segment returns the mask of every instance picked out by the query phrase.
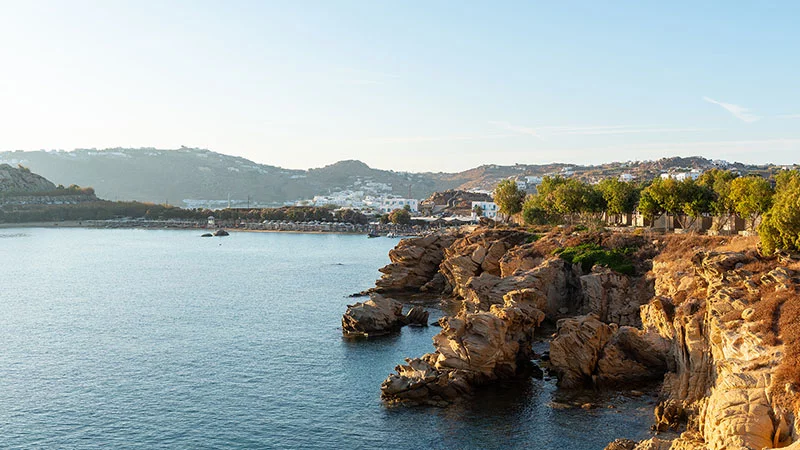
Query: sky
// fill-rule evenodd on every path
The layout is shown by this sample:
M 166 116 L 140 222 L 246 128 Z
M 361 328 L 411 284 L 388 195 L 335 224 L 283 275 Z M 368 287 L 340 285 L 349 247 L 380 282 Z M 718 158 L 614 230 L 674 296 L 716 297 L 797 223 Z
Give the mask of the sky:
M 800 2 L 484 1 L 202 1 L 79 1 L 0 1 L 0 150 L 25 150 L 130 147 L 198 147 L 287 168 L 317 167 L 345 159 L 359 159 L 376 168 L 415 171 L 459 171 L 483 164 L 596 163 L 696 155 L 742 162 L 788 164 L 800 161 Z

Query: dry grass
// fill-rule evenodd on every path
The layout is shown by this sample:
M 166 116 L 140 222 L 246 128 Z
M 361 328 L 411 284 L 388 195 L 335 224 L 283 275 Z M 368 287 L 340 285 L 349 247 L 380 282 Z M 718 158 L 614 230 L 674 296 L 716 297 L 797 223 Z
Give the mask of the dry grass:
M 776 371 L 773 383 L 773 394 L 782 404 L 791 405 L 796 409 L 800 408 L 800 361 L 800 299 L 797 292 L 795 292 L 783 302 L 780 309 L 778 322 L 779 338 L 784 343 L 784 354 L 783 359 Z M 787 392 L 786 388 L 788 384 L 794 392 Z

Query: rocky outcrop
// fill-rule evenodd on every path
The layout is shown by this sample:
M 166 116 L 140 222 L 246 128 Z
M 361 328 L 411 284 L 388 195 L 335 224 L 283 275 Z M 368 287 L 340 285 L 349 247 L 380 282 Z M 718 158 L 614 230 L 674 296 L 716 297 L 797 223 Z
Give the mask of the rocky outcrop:
M 511 275 L 502 278 L 489 273 L 483 273 L 479 276 L 470 278 L 461 290 L 464 300 L 465 308 L 475 311 L 488 309 L 492 304 L 503 304 L 505 295 L 523 296 L 527 301 L 535 304 L 551 318 L 575 309 L 573 301 L 577 292 L 577 274 L 573 272 L 573 268 L 558 257 L 551 257 L 532 269 L 518 271 Z
M 0 193 L 14 193 L 12 194 L 47 192 L 55 190 L 56 186 L 51 182 L 45 178 L 23 167 L 15 168 L 7 164 L 0 164 Z
M 440 265 L 440 270 L 449 288 L 455 296 L 465 298 L 464 288 L 469 280 L 484 273 L 499 277 L 501 275 L 500 260 L 508 250 L 525 242 L 531 235 L 525 232 L 509 229 L 478 228 L 474 231 L 458 239 L 449 247 L 444 250 L 444 258 Z
M 494 380 L 515 376 L 523 366 L 529 363 L 532 355 L 531 345 L 535 328 L 544 320 L 544 313 L 530 305 L 511 301 L 503 305 L 493 305 L 490 310 L 476 313 L 462 313 L 455 317 L 447 317 L 440 320 L 442 331 L 433 338 L 435 351 L 419 358 L 407 359 L 406 364 L 397 366 L 381 386 L 381 396 L 385 401 L 402 403 L 442 405 L 470 392 L 475 387 Z
M 396 331 L 406 325 L 413 326 L 428 326 L 429 312 L 419 306 L 412 307 L 405 316 L 402 312 L 403 303 L 372 292 L 370 300 L 349 305 L 342 319 L 342 326 L 343 334 L 348 337 L 359 336 L 378 336 Z
M 651 440 L 642 442 L 635 448 L 710 449 L 754 449 L 786 447 L 800 437 L 797 406 L 800 399 L 796 393 L 790 395 L 794 402 L 777 401 L 787 391 L 784 386 L 775 386 L 776 368 L 783 362 L 783 346 L 769 337 L 770 330 L 776 326 L 772 322 L 782 313 L 778 307 L 761 320 L 756 312 L 778 294 L 785 293 L 796 299 L 796 274 L 784 267 L 766 268 L 762 274 L 750 272 L 744 265 L 754 261 L 753 256 L 738 252 L 711 252 L 701 251 L 694 254 L 688 267 L 678 270 L 666 260 L 654 264 L 656 298 L 642 308 L 642 332 L 669 348 L 667 362 L 669 370 L 665 377 L 660 401 L 656 408 L 656 427 L 660 429 L 685 427 L 685 431 L 675 440 L 658 442 L 658 448 Z
M 648 276 L 638 277 L 630 277 L 601 266 L 594 266 L 589 274 L 580 276 L 581 305 L 580 312 L 584 314 L 596 314 L 601 321 L 608 323 L 615 323 L 621 325 L 637 326 L 641 324 L 640 317 L 640 307 L 652 299 L 654 295 L 654 279 Z
M 442 277 L 436 278 L 440 264 L 444 257 L 444 249 L 450 247 L 460 234 L 453 232 L 442 232 L 418 238 L 404 239 L 393 249 L 389 253 L 391 263 L 378 270 L 383 274 L 380 279 L 376 281 L 375 291 L 384 293 L 397 292 L 413 292 L 420 291 L 425 285 L 425 291 L 437 293 L 443 289 L 445 284 Z
M 385 334 L 399 330 L 405 323 L 405 317 L 402 312 L 403 306 L 400 302 L 374 293 L 369 300 L 349 305 L 342 318 L 342 328 L 344 336 L 373 336 Z
M 615 324 L 605 324 L 595 314 L 560 320 L 557 325 L 557 332 L 550 345 L 550 362 L 559 379 L 559 386 L 567 388 L 622 385 L 661 378 L 666 370 L 667 348 L 660 339 L 653 339 L 638 329 L 627 326 L 619 327 Z

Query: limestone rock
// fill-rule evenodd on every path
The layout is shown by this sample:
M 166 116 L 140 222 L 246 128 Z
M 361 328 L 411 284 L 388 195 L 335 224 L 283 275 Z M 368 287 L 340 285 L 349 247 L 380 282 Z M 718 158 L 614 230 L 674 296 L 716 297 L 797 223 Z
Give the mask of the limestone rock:
M 591 273 L 580 277 L 582 300 L 582 314 L 595 313 L 603 322 L 636 326 L 640 324 L 639 308 L 654 297 L 654 279 L 647 277 L 630 277 L 600 266 L 595 266 Z

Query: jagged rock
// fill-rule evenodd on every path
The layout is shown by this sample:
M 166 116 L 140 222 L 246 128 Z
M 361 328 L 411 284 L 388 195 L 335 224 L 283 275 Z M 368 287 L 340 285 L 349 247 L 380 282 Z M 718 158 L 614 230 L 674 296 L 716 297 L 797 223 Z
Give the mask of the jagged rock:
M 479 228 L 455 241 L 452 245 L 444 250 L 444 258 L 440 265 L 440 270 L 454 294 L 463 298 L 464 294 L 463 288 L 471 278 L 485 273 L 497 276 L 501 276 L 500 260 L 507 250 L 523 243 L 530 237 L 529 233 L 511 229 L 495 229 Z
M 666 348 L 660 347 L 660 342 L 653 343 L 647 339 L 648 335 L 633 327 L 624 326 L 619 328 L 603 348 L 596 369 L 596 380 L 599 385 L 622 385 L 630 383 L 662 378 L 667 368 L 666 360 L 667 356 Z
M 393 249 L 389 253 L 391 263 L 379 270 L 383 275 L 376 283 L 376 292 L 397 292 L 421 290 L 422 286 L 426 286 L 426 291 L 441 292 L 442 289 L 436 290 L 434 277 L 436 276 L 444 256 L 443 249 L 451 246 L 460 234 L 448 232 L 442 232 L 418 238 L 404 239 Z
M 342 328 L 344 336 L 374 336 L 388 333 L 400 329 L 405 323 L 405 317 L 402 313 L 403 305 L 397 301 L 374 293 L 369 300 L 350 305 L 342 318 Z
M 429 312 L 423 308 L 418 306 L 415 306 L 409 310 L 404 320 L 406 325 L 417 326 L 427 326 L 428 324 Z
M 636 442 L 629 439 L 617 439 L 605 446 L 604 450 L 634 450 L 637 444 Z
M 381 385 L 382 399 L 392 402 L 440 404 L 454 399 L 471 391 L 473 387 L 493 380 L 515 376 L 520 368 L 520 362 L 529 362 L 532 355 L 531 345 L 534 331 L 544 318 L 544 313 L 529 305 L 510 302 L 503 306 L 495 305 L 488 311 L 476 313 L 463 313 L 456 317 L 447 317 L 440 320 L 442 331 L 433 338 L 435 352 L 427 354 L 420 358 L 407 359 L 407 364 L 395 367 L 396 373 L 389 376 Z
M 567 388 L 574 388 L 594 383 L 593 376 L 603 348 L 611 338 L 615 330 L 609 325 L 602 322 L 593 314 L 579 317 L 559 320 L 557 324 L 557 332 L 550 346 L 550 362 L 559 377 L 559 386 Z
M 519 271 L 512 275 L 503 278 L 487 273 L 483 273 L 479 276 L 471 278 L 462 289 L 465 302 L 464 307 L 472 311 L 485 310 L 494 304 L 503 304 L 505 295 L 516 291 L 515 296 L 523 296 L 527 301 L 531 301 L 541 307 L 548 317 L 554 318 L 561 314 L 557 311 L 562 307 L 575 308 L 571 304 L 572 294 L 577 288 L 576 277 L 573 276 L 572 267 L 559 258 L 554 257 L 544 261 L 541 265 L 526 271 Z
M 646 277 L 630 277 L 600 266 L 595 266 L 589 274 L 580 277 L 582 300 L 581 312 L 585 314 L 592 313 L 597 315 L 604 322 L 636 326 L 640 324 L 640 317 L 639 312 L 640 306 L 646 304 L 654 295 L 654 279 Z

